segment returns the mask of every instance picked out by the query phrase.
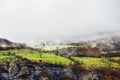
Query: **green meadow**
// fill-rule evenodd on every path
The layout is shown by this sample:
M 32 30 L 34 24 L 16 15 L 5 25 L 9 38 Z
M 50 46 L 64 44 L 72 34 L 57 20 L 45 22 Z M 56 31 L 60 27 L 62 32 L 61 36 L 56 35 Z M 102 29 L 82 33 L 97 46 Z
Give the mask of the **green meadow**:
M 0 54 L 4 53 L 5 54 L 9 53 L 7 52 L 15 53 L 15 54 L 20 56 L 24 58 L 28 58 L 27 59 L 35 62 L 39 62 L 41 59 L 42 61 L 43 62 L 55 64 L 59 64 L 66 65 L 74 63 L 70 60 L 66 58 L 59 56 L 58 56 L 54 54 L 40 53 L 34 51 L 26 50 L 9 50 L 7 51 L 0 51 Z M 3 56 L 1 57 L 0 58 L 5 58 L 8 56 Z M 42 56 L 39 55 L 42 54 Z M 9 55 L 8 57 L 10 57 Z M 12 55 L 11 57 L 13 57 Z
M 72 57 L 73 59 L 80 62 L 81 63 L 83 63 L 83 66 L 87 68 L 92 67 L 98 67 L 96 68 L 101 67 L 109 67 L 120 68 L 120 64 L 119 63 L 110 61 L 109 58 L 100 58 L 86 57 L 81 57 L 83 58 L 76 57 Z M 120 57 L 115 57 L 110 59 L 114 60 L 119 60 L 120 58 Z
M 72 64 L 75 62 L 67 58 L 53 54 L 44 53 L 40 53 L 35 51 L 29 50 L 8 50 L 6 51 L 0 51 L 0 63 L 4 63 L 9 62 L 14 60 L 15 62 L 19 62 L 20 60 L 13 55 L 8 55 L 8 53 L 13 54 L 14 52 L 14 54 L 22 57 L 23 58 L 28 58 L 26 59 L 30 60 L 34 62 L 38 62 L 41 61 L 45 63 L 49 63 L 56 64 L 67 65 Z M 86 67 L 84 68 L 89 68 L 93 67 L 97 68 L 102 67 L 109 67 L 120 68 L 120 63 L 119 63 L 115 61 L 120 61 L 120 57 L 116 57 L 110 58 L 114 61 L 111 61 L 107 58 L 101 58 L 85 57 L 71 57 L 72 59 L 81 63 L 82 63 L 82 66 Z M 42 54 L 41 56 L 39 55 Z

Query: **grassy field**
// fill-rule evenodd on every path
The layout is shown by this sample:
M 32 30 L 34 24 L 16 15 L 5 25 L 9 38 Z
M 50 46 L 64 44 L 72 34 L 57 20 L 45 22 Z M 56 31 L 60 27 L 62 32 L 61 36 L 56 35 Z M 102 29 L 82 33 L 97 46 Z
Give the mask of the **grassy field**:
M 73 64 L 73 61 L 72 61 L 67 58 L 55 55 L 56 54 L 52 54 L 42 53 L 42 56 L 40 56 L 40 53 L 34 51 L 28 50 L 9 50 L 5 51 L 0 51 L 0 63 L 10 62 L 11 60 L 15 60 L 16 62 L 20 60 L 14 57 L 16 56 L 9 56 L 5 54 L 12 53 L 10 54 L 15 53 L 13 54 L 18 55 L 24 58 L 28 58 L 27 59 L 35 62 L 39 62 L 41 60 L 43 62 L 49 63 L 56 64 L 66 65 Z M 111 61 L 107 58 L 106 59 L 104 58 L 97 58 L 85 57 L 79 58 L 81 57 L 71 57 L 76 61 L 78 61 L 84 64 L 82 65 L 87 68 L 94 67 L 113 67 L 117 68 L 119 67 L 120 69 L 120 64 L 119 64 L 116 62 L 115 61 L 116 61 L 120 60 L 120 57 L 114 57 L 110 59 L 115 60 L 114 62 L 113 62 Z
M 34 51 L 26 50 L 9 50 L 7 51 L 0 51 L 0 54 L 4 53 L 5 54 L 9 53 L 7 52 L 16 53 L 14 54 L 24 57 L 22 58 L 26 58 L 32 61 L 39 62 L 41 60 L 44 62 L 53 63 L 54 64 L 58 64 L 67 65 L 73 63 L 72 61 L 66 58 L 59 56 L 58 56 L 54 54 L 48 54 L 42 53 L 42 56 L 40 56 L 40 53 Z M 1 57 L 0 58 L 4 58 L 7 56 L 3 56 Z
M 21 60 L 13 56 L 0 56 L 0 64 L 8 63 L 12 61 L 17 62 L 21 61 Z
M 119 64 L 116 62 L 110 62 L 112 61 L 108 60 L 108 58 L 104 59 L 106 58 L 97 58 L 85 57 L 81 58 L 77 57 L 72 57 L 73 59 L 82 63 L 83 63 L 83 66 L 87 68 L 92 67 L 111 67 L 120 68 L 120 64 Z M 113 57 L 115 58 L 110 58 L 114 60 L 119 60 L 120 58 L 120 57 Z

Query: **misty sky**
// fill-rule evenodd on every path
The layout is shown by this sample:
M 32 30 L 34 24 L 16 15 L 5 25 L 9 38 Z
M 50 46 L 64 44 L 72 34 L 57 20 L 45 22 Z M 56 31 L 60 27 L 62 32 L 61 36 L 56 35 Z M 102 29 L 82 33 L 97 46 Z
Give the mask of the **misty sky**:
M 29 41 L 33 40 L 52 39 L 70 39 L 74 37 L 78 37 L 77 38 L 82 35 L 85 35 L 99 32 L 106 31 L 119 30 L 120 28 L 120 0 L 0 0 L 0 37 L 5 38 L 16 41 Z

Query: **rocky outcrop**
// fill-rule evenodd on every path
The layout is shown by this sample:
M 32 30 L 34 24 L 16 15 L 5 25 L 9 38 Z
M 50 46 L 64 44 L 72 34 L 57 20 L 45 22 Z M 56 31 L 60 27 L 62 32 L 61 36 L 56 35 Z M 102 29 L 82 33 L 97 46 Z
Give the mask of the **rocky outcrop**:
M 12 62 L 4 64 L 0 64 L 0 80 L 106 80 L 109 78 L 107 77 L 112 78 L 108 80 L 119 80 L 120 78 L 120 69 L 114 69 L 110 68 L 112 69 L 102 68 L 93 68 L 92 66 L 92 69 L 87 70 L 78 63 L 76 62 L 77 63 L 68 67 L 66 66 L 62 66 L 54 64 L 47 63 L 45 64 L 33 62 L 28 61 L 30 60 L 24 59 L 24 62 L 20 63 L 21 62 L 15 63 L 17 62 Z M 21 59 L 23 59 L 22 56 Z M 17 55 L 16 57 L 18 57 Z
M 24 43 L 17 43 L 10 41 L 6 39 L 0 38 L 0 50 L 4 50 L 15 49 L 29 49 L 31 47 L 29 47 Z

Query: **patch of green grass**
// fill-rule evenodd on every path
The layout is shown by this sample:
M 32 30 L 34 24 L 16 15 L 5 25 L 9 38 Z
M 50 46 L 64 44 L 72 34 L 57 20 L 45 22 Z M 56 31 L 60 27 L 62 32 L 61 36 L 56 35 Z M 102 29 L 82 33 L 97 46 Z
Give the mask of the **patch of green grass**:
M 14 53 L 17 55 L 22 56 L 24 58 L 26 58 L 32 61 L 39 62 L 41 60 L 44 62 L 56 64 L 59 64 L 66 65 L 74 63 L 70 60 L 66 58 L 59 56 L 58 56 L 54 54 L 50 54 L 42 53 L 42 55 L 40 58 L 40 53 L 34 51 L 28 50 L 9 50 L 5 51 L 0 51 L 0 56 L 1 54 L 0 58 L 0 63 L 2 63 L 2 59 L 6 60 L 5 59 L 5 57 L 7 62 L 11 60 L 7 58 L 12 57 L 14 59 L 15 59 L 14 56 L 3 56 L 2 54 L 5 54 L 9 52 Z M 87 68 L 92 67 L 90 66 L 97 67 L 113 67 L 117 68 L 119 67 L 120 69 L 120 64 L 119 64 L 116 62 L 112 62 L 107 59 L 103 58 L 97 58 L 85 57 L 79 58 L 81 57 L 72 57 L 73 59 L 77 61 L 85 63 L 82 65 L 85 66 Z M 120 57 L 114 57 L 110 59 L 119 60 L 120 58 Z
M 93 67 L 113 67 L 118 68 L 119 67 L 120 69 L 120 64 L 113 62 L 112 62 L 107 59 L 101 58 L 97 58 L 83 57 L 82 58 L 76 57 L 72 57 L 74 60 L 84 63 L 83 66 L 85 66 L 87 68 L 92 66 Z M 116 58 L 115 57 L 115 59 L 116 59 Z
M 10 50 L 6 51 L 0 51 L 0 53 L 5 53 L 9 52 L 17 54 L 15 55 L 23 56 L 21 57 L 26 58 L 32 61 L 39 62 L 39 60 L 42 60 L 43 62 L 47 62 L 55 64 L 58 64 L 67 65 L 72 63 L 72 61 L 66 58 L 59 56 L 58 56 L 54 54 L 50 54 L 42 53 L 42 55 L 40 58 L 40 53 L 34 51 L 26 50 Z
M 0 63 L 7 63 L 13 61 L 18 62 L 19 60 L 19 59 L 13 56 L 0 56 Z
M 31 60 L 32 60 L 39 62 L 37 61 L 42 60 L 44 62 L 49 62 L 55 64 L 70 64 L 71 62 L 69 59 L 62 57 L 52 54 L 47 54 L 43 53 L 41 58 L 39 54 L 29 55 L 25 57 Z
M 119 60 L 120 60 L 120 57 L 113 57 L 110 59 Z

